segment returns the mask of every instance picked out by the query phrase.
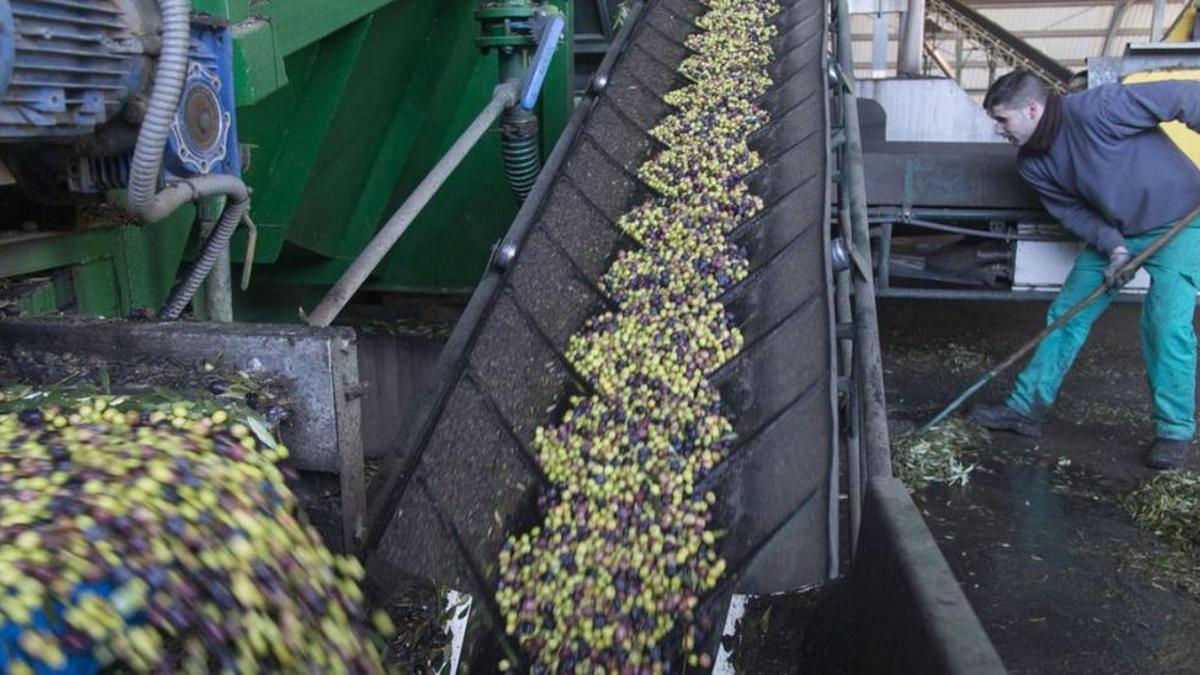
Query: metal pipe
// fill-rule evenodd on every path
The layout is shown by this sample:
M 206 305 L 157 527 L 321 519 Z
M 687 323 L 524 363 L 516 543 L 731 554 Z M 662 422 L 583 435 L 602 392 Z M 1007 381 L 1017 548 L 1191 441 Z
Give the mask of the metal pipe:
M 890 226 L 894 223 L 898 223 L 931 230 L 966 236 L 1007 241 L 1072 241 L 1069 237 L 1057 237 L 1045 235 L 1025 235 L 979 230 L 912 218 L 870 217 L 867 222 Z
M 889 15 L 882 12 L 875 14 L 872 41 L 872 78 L 882 78 L 887 76 L 888 50 L 888 27 Z
M 908 0 L 908 4 L 904 29 L 899 46 L 898 61 L 898 73 L 918 77 L 921 73 L 921 58 L 924 41 L 925 7 L 925 0 Z
M 1161 42 L 1163 37 L 1163 30 L 1166 5 L 1165 0 L 1154 0 L 1153 5 L 1150 33 L 1150 42 Z
M 1057 297 L 1057 292 L 1051 291 L 1023 290 L 982 290 L 939 288 L 891 287 L 878 289 L 876 297 L 890 299 L 907 299 L 1008 302 L 1048 302 Z M 1120 303 L 1133 303 L 1142 301 L 1142 294 L 1126 292 L 1122 292 L 1113 301 Z
M 828 393 L 830 408 L 829 456 L 826 479 L 826 578 L 834 581 L 842 574 L 841 547 L 841 471 L 841 426 L 839 416 L 839 365 L 845 368 L 846 347 L 849 341 L 839 327 L 849 320 L 849 292 L 847 284 L 850 264 L 846 241 L 840 238 L 834 239 L 832 214 L 833 204 L 830 177 L 833 173 L 837 155 L 840 151 L 840 142 L 833 139 L 841 133 L 833 124 L 829 87 L 837 84 L 837 72 L 831 72 L 829 51 L 822 49 L 821 64 L 826 81 L 824 112 L 826 149 L 824 165 L 827 179 L 824 185 L 822 246 L 826 250 L 824 279 L 831 322 L 829 333 L 831 340 L 828 355 L 831 360 L 831 379 Z M 831 25 L 828 2 L 822 5 L 823 24 L 826 28 Z M 839 244 L 842 264 L 834 262 L 834 240 Z
M 862 479 L 859 426 L 854 414 L 854 405 L 847 406 L 849 418 L 847 426 L 846 448 L 847 452 L 847 487 L 849 495 L 849 504 L 851 559 L 855 557 L 861 520 L 862 506 Z M 839 322 L 853 322 L 853 312 L 850 296 L 852 279 L 851 271 L 847 269 L 839 273 L 837 279 L 836 309 Z M 854 339 L 842 339 L 839 344 L 842 367 L 842 375 L 846 376 L 851 386 L 848 390 L 848 396 L 853 400 L 858 396 L 852 391 L 858 381 L 854 379 Z M 844 241 L 850 241 L 852 236 L 848 208 L 839 208 L 839 221 Z M 843 205 L 848 200 L 842 200 Z
M 877 292 L 888 288 L 890 284 L 891 249 L 892 241 L 892 223 L 885 223 L 881 226 L 879 240 L 878 285 Z
M 930 218 L 960 220 L 989 221 L 994 220 L 1017 221 L 1024 223 L 1058 223 L 1044 211 L 991 209 L 919 208 L 887 207 L 877 207 L 869 211 L 869 217 L 872 221 L 879 222 L 886 218 L 896 223 L 912 218 Z
M 871 477 L 892 476 L 886 412 L 886 403 L 876 310 L 874 280 L 868 269 L 868 274 L 857 277 L 854 308 L 858 347 L 862 356 L 861 385 L 863 390 L 864 432 L 867 461 L 867 475 Z M 844 180 L 848 181 L 849 202 L 854 248 L 859 255 L 869 259 L 870 243 L 862 143 L 860 132 L 853 66 L 853 56 L 849 17 L 848 0 L 837 0 L 839 22 L 837 40 L 839 60 L 842 64 L 841 73 L 847 82 L 841 93 L 846 139 L 843 149 L 845 164 L 842 168 Z M 919 19 L 923 24 L 924 0 L 912 0 L 921 9 Z
M 858 550 L 858 536 L 861 531 L 861 521 L 866 494 L 865 489 L 870 479 L 869 470 L 864 459 L 867 454 L 865 447 L 867 442 L 864 434 L 863 397 L 864 391 L 863 380 L 862 346 L 857 338 L 852 347 L 853 354 L 850 373 L 852 388 L 857 390 L 856 394 L 850 397 L 848 403 L 849 433 L 857 441 L 847 448 L 848 460 L 851 467 L 849 489 L 851 497 L 850 501 L 858 506 L 851 511 L 852 521 L 857 519 L 857 526 L 852 522 L 851 556 L 855 560 Z
M 836 274 L 835 316 L 838 324 L 851 324 L 851 336 L 839 339 L 839 374 L 845 378 L 847 399 L 844 443 L 847 472 L 846 486 L 849 515 L 850 543 L 850 557 L 852 562 L 856 556 L 863 502 L 860 423 L 857 402 L 860 395 L 855 365 L 857 332 L 855 331 L 854 314 L 851 296 L 854 280 L 852 265 Z M 844 179 L 837 182 L 838 225 L 842 242 L 849 250 L 855 247 L 849 210 L 848 182 L 844 178 L 846 130 L 845 99 L 840 73 L 835 69 L 833 73 L 837 94 L 840 130 L 836 154 L 838 162 L 836 167 L 830 167 L 831 176 L 835 168 Z M 837 30 L 849 30 L 848 14 L 843 13 L 844 7 L 838 6 Z M 836 487 L 840 493 L 840 480 Z
M 955 42 L 955 74 L 954 79 L 960 86 L 962 83 L 962 76 L 965 62 L 964 45 L 964 41 L 962 37 L 958 37 Z
M 233 322 L 231 257 L 227 246 L 218 255 L 206 283 L 206 313 L 208 321 L 223 322 Z
M 227 246 L 218 255 L 205 284 L 205 316 L 208 321 L 231 322 L 233 318 L 231 264 L 229 250 Z M 198 205 L 199 219 L 202 224 L 202 230 L 207 238 L 212 235 L 223 208 L 222 201 L 218 198 L 208 198 L 200 201 Z
M 324 327 L 330 325 L 337 316 L 461 162 L 504 110 L 518 101 L 520 90 L 520 82 L 510 81 L 496 86 L 491 100 L 364 249 L 307 318 L 307 323 L 313 326 Z
M 1100 56 L 1106 56 L 1110 54 L 1112 46 L 1115 44 L 1117 34 L 1129 4 L 1129 0 L 1118 0 L 1113 7 L 1108 27 L 1100 51 Z

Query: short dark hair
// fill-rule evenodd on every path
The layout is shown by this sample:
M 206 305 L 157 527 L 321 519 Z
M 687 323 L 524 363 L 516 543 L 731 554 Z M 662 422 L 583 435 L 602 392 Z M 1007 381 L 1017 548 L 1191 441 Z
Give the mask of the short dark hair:
M 1087 68 L 1074 72 L 1068 81 L 1067 86 L 1069 92 L 1073 93 L 1087 89 L 1089 76 Z
M 1027 71 L 1021 70 L 1015 70 L 998 78 L 988 89 L 983 102 L 983 107 L 987 110 L 999 105 L 1015 107 L 1031 102 L 1045 104 L 1048 96 L 1048 92 L 1046 87 L 1039 78 Z

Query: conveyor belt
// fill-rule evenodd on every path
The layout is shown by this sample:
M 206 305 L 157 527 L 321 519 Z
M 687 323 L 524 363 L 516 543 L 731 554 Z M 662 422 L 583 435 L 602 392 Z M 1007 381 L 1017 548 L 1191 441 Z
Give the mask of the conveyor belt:
M 653 0 L 632 15 L 599 71 L 608 84 L 585 97 L 499 251 L 496 263 L 478 287 L 439 364 L 440 384 L 428 402 L 414 443 L 386 460 L 371 488 L 365 545 L 374 592 L 387 595 L 399 579 L 413 576 L 431 579 L 481 599 L 484 634 L 491 625 L 497 554 L 506 534 L 534 525 L 536 494 L 546 486 L 529 445 L 536 427 L 557 422 L 569 395 L 587 389 L 562 358 L 568 337 L 608 303 L 595 284 L 619 250 L 635 245 L 613 225 L 620 213 L 651 196 L 634 171 L 659 146 L 646 132 L 670 111 L 661 96 L 684 83 L 675 70 L 688 53 L 682 42 L 705 7 L 691 0 Z M 748 182 L 768 207 L 737 230 L 734 239 L 748 250 L 752 274 L 722 298 L 745 334 L 745 349 L 711 378 L 721 391 L 738 435 L 738 448 L 707 479 L 718 496 L 715 526 L 728 532 L 718 547 L 730 570 L 707 608 L 719 617 L 730 592 L 778 592 L 824 581 L 830 571 L 830 487 L 836 434 L 831 291 L 826 227 L 829 199 L 825 5 L 817 0 L 782 2 L 771 74 L 776 85 L 759 101 L 774 120 L 754 135 L 752 145 L 766 163 Z M 508 244 L 518 245 L 510 264 L 500 265 Z

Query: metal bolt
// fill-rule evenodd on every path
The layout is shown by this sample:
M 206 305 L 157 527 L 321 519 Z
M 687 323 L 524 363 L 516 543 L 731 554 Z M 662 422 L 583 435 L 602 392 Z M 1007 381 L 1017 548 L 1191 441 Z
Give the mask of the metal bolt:
M 592 77 L 590 88 L 590 94 L 597 95 L 601 94 L 608 84 L 608 77 L 606 73 L 599 73 Z
M 850 267 L 850 255 L 842 238 L 838 237 L 833 239 L 830 243 L 830 258 L 834 273 L 839 273 Z
M 500 242 L 493 251 L 493 266 L 500 271 L 507 270 L 514 260 L 518 251 L 517 243 L 507 239 Z

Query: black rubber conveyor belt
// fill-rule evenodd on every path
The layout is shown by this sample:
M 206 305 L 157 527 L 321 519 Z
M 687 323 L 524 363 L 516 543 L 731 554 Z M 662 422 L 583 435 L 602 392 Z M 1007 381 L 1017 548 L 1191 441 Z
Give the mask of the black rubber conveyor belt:
M 620 249 L 636 246 L 614 224 L 620 214 L 653 195 L 635 176 L 638 166 L 661 147 L 646 133 L 670 112 L 662 95 L 686 83 L 675 70 L 689 52 L 682 42 L 706 7 L 692 0 L 651 0 L 635 10 L 597 74 L 607 80 L 582 101 L 441 357 L 438 385 L 419 418 L 415 439 L 384 462 L 368 493 L 369 512 L 364 541 L 369 583 L 384 597 L 405 578 L 425 578 L 475 597 L 472 634 L 501 636 L 504 624 L 495 617 L 496 559 L 506 535 L 537 524 L 536 496 L 547 486 L 529 445 L 537 427 L 557 422 L 571 394 L 587 390 L 562 357 L 569 337 L 591 316 L 610 306 L 595 284 Z M 830 472 L 835 446 L 831 278 L 828 263 L 828 119 L 825 4 L 816 0 L 783 0 L 770 72 L 775 85 L 759 102 L 773 120 L 754 135 L 751 144 L 765 163 L 748 181 L 767 207 L 732 236 L 749 253 L 751 275 L 721 297 L 745 336 L 744 350 L 710 378 L 720 389 L 739 439 L 732 455 L 709 475 L 707 487 L 717 493 L 716 526 L 726 532 L 717 547 L 729 570 L 704 608 L 719 619 L 731 592 L 761 593 L 792 589 L 824 581 L 829 573 Z M 511 261 L 503 260 L 509 243 L 517 249 Z

